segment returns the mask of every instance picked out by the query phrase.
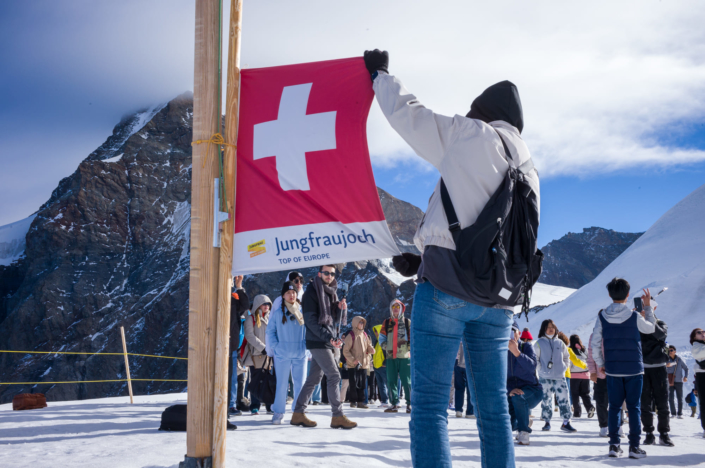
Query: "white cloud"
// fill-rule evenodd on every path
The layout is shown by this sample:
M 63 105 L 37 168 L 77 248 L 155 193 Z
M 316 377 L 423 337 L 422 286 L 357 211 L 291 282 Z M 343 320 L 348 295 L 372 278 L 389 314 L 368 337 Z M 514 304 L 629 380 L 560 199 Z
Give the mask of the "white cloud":
M 647 166 L 672 166 L 705 160 L 705 150 L 665 146 L 661 137 L 680 131 L 683 123 L 705 121 L 705 12 L 696 1 L 666 2 L 648 1 L 614 2 L 467 2 L 463 1 L 417 2 L 307 2 L 305 9 L 298 5 L 267 2 L 244 10 L 243 63 L 255 67 L 360 55 L 365 48 L 382 48 L 391 51 L 390 69 L 429 109 L 449 115 L 466 113 L 473 98 L 489 85 L 506 78 L 518 85 L 523 102 L 526 122 L 524 136 L 543 175 L 584 174 Z M 387 165 L 414 158 L 412 150 L 392 131 L 374 103 L 368 124 L 370 148 L 375 164 Z

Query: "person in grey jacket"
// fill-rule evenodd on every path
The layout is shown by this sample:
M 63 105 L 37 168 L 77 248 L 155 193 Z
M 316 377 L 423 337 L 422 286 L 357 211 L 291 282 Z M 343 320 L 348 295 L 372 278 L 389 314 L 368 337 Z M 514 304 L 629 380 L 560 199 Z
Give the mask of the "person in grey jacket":
M 669 345 L 669 358 L 667 366 L 667 372 L 669 376 L 669 400 L 671 417 L 674 418 L 682 419 L 683 397 L 683 383 L 688 381 L 689 369 L 681 357 L 677 355 L 676 346 Z M 674 397 L 675 395 L 678 401 L 677 408 L 677 412 Z
M 552 406 L 554 394 L 557 400 L 561 415 L 564 420 L 560 430 L 567 432 L 577 432 L 569 422 L 572 416 L 569 398 L 569 392 L 565 376 L 566 371 L 570 365 L 570 360 L 568 348 L 561 340 L 557 338 L 558 330 L 553 321 L 549 319 L 543 321 L 539 333 L 539 338 L 534 346 L 538 362 L 539 381 L 543 389 L 542 418 L 545 422 L 543 432 L 551 429 L 550 422 L 552 415 Z

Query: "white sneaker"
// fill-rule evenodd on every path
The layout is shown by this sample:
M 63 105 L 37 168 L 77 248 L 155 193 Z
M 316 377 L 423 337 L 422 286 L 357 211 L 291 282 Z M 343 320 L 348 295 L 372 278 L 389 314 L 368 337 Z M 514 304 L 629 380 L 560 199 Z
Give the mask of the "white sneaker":
M 272 424 L 275 425 L 281 425 L 283 420 L 284 414 L 280 413 L 274 413 L 273 417 L 272 418 Z
M 382 403 L 377 407 L 382 408 L 386 408 L 390 406 L 388 403 Z
M 683 419 L 683 416 L 682 415 L 678 415 L 677 418 L 678 419 Z
M 463 413 L 458 411 L 456 411 L 456 418 L 463 418 Z
M 475 415 L 473 414 L 469 414 L 471 415 L 465 415 L 465 418 L 470 419 L 476 419 Z
M 520 431 L 517 436 L 517 443 L 520 445 L 530 445 L 530 433 Z
M 600 428 L 600 432 L 599 436 L 601 437 L 605 437 L 605 438 L 609 437 L 609 428 L 607 427 L 602 427 L 604 428 Z

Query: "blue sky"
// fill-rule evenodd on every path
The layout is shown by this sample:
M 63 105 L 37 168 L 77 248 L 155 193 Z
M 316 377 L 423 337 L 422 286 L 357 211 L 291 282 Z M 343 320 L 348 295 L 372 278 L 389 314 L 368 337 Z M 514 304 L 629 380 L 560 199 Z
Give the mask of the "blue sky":
M 510 78 L 519 88 L 525 110 L 525 138 L 542 176 L 542 221 L 539 244 L 593 225 L 624 231 L 642 231 L 686 195 L 705 181 L 705 27 L 705 12 L 696 1 L 660 2 L 656 0 L 574 3 L 503 1 L 477 3 L 458 0 L 361 2 L 245 0 L 242 57 L 242 67 L 260 67 L 355 56 L 376 47 L 391 51 L 390 70 L 427 106 L 444 115 L 465 114 L 472 99 L 491 83 Z M 35 0 L 0 3 L 0 64 L 0 168 L 0 226 L 28 216 L 46 200 L 61 178 L 70 175 L 82 159 L 103 142 L 123 115 L 169 99 L 193 87 L 194 0 L 107 1 Z M 438 176 L 391 130 L 374 103 L 367 128 L 377 184 L 387 191 L 424 209 Z

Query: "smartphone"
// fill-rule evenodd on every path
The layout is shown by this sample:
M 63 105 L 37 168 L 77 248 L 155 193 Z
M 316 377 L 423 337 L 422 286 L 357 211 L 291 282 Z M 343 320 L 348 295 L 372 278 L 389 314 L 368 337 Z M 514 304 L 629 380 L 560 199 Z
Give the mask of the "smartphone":
M 634 304 L 637 311 L 641 313 L 643 310 L 642 300 L 641 297 L 634 297 Z

